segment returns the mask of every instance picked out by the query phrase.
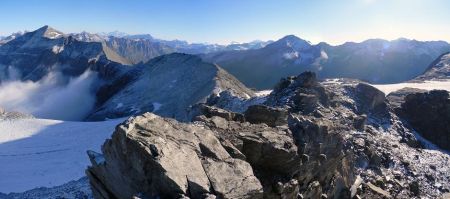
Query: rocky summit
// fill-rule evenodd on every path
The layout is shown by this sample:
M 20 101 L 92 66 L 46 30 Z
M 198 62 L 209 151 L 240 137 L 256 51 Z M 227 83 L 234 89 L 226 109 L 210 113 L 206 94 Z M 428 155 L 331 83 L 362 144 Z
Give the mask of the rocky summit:
M 340 80 L 332 83 L 317 81 L 315 73 L 305 72 L 298 76 L 282 79 L 269 96 L 262 98 L 256 97 L 239 101 L 246 110 L 236 110 L 222 105 L 226 99 L 232 99 L 227 95 L 212 96 L 204 103 L 193 106 L 190 112 L 191 122 L 185 123 L 148 113 L 130 118 L 117 127 L 111 138 L 104 143 L 101 152 L 88 151 L 92 165 L 86 170 L 95 198 L 282 198 L 443 198 L 450 190 L 450 155 L 444 151 L 429 148 L 427 141 L 418 136 L 417 132 L 423 133 L 410 115 L 425 107 L 415 107 L 415 99 L 419 98 L 425 101 L 445 101 L 442 94 L 413 94 L 395 102 L 401 104 L 395 108 L 382 92 L 367 84 L 354 80 Z M 238 99 L 233 99 L 233 104 L 239 104 Z M 403 108 L 404 114 L 399 113 Z M 426 133 L 433 134 L 434 130 Z

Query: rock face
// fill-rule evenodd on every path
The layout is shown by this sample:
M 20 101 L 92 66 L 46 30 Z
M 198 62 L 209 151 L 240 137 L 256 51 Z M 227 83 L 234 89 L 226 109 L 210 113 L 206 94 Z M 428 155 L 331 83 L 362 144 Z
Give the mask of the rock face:
M 449 151 L 450 149 L 450 96 L 447 91 L 439 90 L 434 90 L 423 93 L 416 93 L 407 95 L 404 102 L 401 106 L 401 112 L 408 122 L 424 137 L 439 146 Z
M 87 172 L 96 198 L 130 198 L 137 196 L 152 198 L 158 197 L 165 198 L 179 198 L 183 197 L 200 198 L 206 198 L 212 195 L 222 198 L 262 198 L 262 187 L 260 182 L 255 176 L 250 164 L 240 159 L 233 158 L 221 144 L 212 131 L 198 126 L 182 124 L 170 119 L 164 119 L 149 113 L 131 119 L 118 127 L 111 140 L 108 140 L 102 148 L 104 155 L 105 162 L 97 162 L 93 155 L 90 156 L 93 166 Z
M 400 113 L 401 106 L 405 101 L 405 97 L 410 94 L 419 93 L 423 93 L 428 91 L 426 90 L 419 89 L 413 88 L 404 88 L 402 89 L 401 89 L 391 93 L 385 97 L 388 99 L 388 100 L 391 107 L 398 113 Z
M 132 64 L 137 64 L 141 62 L 146 63 L 151 59 L 162 55 L 171 53 L 176 52 L 176 49 L 164 44 L 160 42 L 157 42 L 152 39 L 132 39 L 124 37 L 108 37 L 104 42 L 108 47 L 116 52 L 120 55 L 127 58 Z
M 165 119 L 149 113 L 129 119 L 117 128 L 111 139 L 106 141 L 102 148 L 102 154 L 89 152 L 92 163 L 87 172 L 96 198 L 129 198 L 133 196 L 144 198 L 323 198 L 417 198 L 423 197 L 436 198 L 449 191 L 450 155 L 435 150 L 412 148 L 409 142 L 414 139 L 413 132 L 392 110 L 388 100 L 375 88 L 357 81 L 338 82 L 331 84 L 322 84 L 318 82 L 314 73 L 307 72 L 295 77 L 284 78 L 269 96 L 258 105 L 250 106 L 244 114 L 231 112 L 227 110 L 205 104 L 199 104 L 192 107 L 194 121 L 187 123 L 181 123 L 171 119 Z
M 251 123 L 264 123 L 270 126 L 280 126 L 286 124 L 288 114 L 286 110 L 279 108 L 273 108 L 261 105 L 253 105 L 248 108 L 245 112 L 245 119 Z
M 90 120 L 103 120 L 106 118 L 115 118 L 148 112 L 153 112 L 162 116 L 175 118 L 184 121 L 188 121 L 187 112 L 189 107 L 200 102 L 205 102 L 210 95 L 217 95 L 223 91 L 227 91 L 240 98 L 247 98 L 252 97 L 254 93 L 243 85 L 232 76 L 216 65 L 204 62 L 197 56 L 175 53 L 174 54 L 166 55 L 153 59 L 145 65 L 136 66 L 113 82 L 101 88 L 98 97 L 97 109 L 87 118 Z

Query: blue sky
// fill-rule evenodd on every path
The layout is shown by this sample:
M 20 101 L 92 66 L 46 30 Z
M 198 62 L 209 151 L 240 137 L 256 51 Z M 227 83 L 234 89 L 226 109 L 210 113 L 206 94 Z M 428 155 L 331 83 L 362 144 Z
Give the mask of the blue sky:
M 1 0 L 0 5 L 0 35 L 5 35 L 22 30 L 34 30 L 46 24 L 64 32 L 79 32 L 84 30 L 90 32 L 108 32 L 116 30 L 129 33 L 148 33 L 163 39 L 180 39 L 192 42 L 227 43 L 234 41 L 243 42 L 257 39 L 266 40 L 275 40 L 291 33 L 314 43 L 323 41 L 333 44 L 338 44 L 348 41 L 360 41 L 371 38 L 395 39 L 401 37 L 422 40 L 443 40 L 450 41 L 450 1 L 446 0 L 127 0 L 79 0 L 75 1 L 63 0 Z

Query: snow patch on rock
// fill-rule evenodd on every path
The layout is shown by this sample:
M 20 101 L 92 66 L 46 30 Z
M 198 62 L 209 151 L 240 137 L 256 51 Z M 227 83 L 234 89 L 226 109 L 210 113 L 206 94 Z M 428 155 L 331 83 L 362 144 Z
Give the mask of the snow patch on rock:
M 116 107 L 116 109 L 123 107 L 123 103 L 118 103 Z
M 299 53 L 295 51 L 293 52 L 284 53 L 283 56 L 284 58 L 289 60 L 298 59 L 299 57 Z
M 152 104 L 154 108 L 153 111 L 154 112 L 159 110 L 162 106 L 162 104 L 157 102 L 153 102 Z
M 64 50 L 64 46 L 58 46 L 56 45 L 52 47 L 52 51 L 53 53 L 58 54 Z

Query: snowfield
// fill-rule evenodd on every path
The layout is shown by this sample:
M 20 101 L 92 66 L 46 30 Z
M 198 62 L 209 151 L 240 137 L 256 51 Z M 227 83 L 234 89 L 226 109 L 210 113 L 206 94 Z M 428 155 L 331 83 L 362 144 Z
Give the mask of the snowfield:
M 377 84 L 372 85 L 383 92 L 387 95 L 392 92 L 394 92 L 403 88 L 410 87 L 408 88 L 413 88 L 427 90 L 445 90 L 450 91 L 450 80 L 446 80 L 448 81 L 426 81 L 422 83 L 408 83 L 388 84 L 381 84 L 377 85 Z
M 100 151 L 101 146 L 104 142 L 112 133 L 116 125 L 125 119 L 119 119 L 100 122 L 72 122 L 55 120 L 39 119 L 18 119 L 16 120 L 0 120 L 0 192 L 4 193 L 21 192 L 38 187 L 51 187 L 61 185 L 70 181 L 79 179 L 85 175 L 85 169 L 90 163 L 87 155 L 86 150 Z
M 270 93 L 274 90 L 260 90 L 262 91 L 255 92 L 255 95 L 258 97 L 264 97 L 270 95 Z
M 387 95 L 391 93 L 406 87 L 419 89 L 426 90 L 446 90 L 450 92 L 450 80 L 445 80 L 441 81 L 425 81 L 422 83 L 408 83 L 386 84 L 370 84 L 385 93 L 385 95 Z M 321 83 L 326 84 L 340 84 L 342 83 L 340 79 L 324 79 L 326 80 Z M 265 96 L 269 95 L 272 91 L 273 90 L 264 90 L 256 92 L 256 96 Z

